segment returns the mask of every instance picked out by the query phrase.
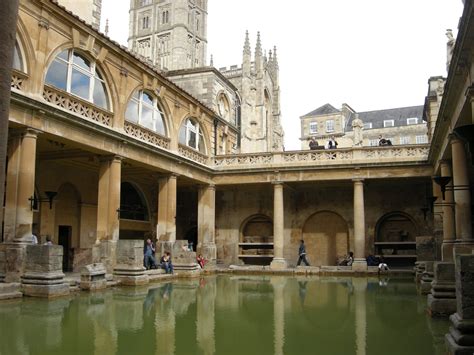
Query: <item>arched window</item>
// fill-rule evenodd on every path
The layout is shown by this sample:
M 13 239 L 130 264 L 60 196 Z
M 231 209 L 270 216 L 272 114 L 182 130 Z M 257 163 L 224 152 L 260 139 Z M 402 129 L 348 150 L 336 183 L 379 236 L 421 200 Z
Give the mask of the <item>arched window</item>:
M 12 68 L 20 71 L 24 71 L 23 62 L 21 55 L 21 53 L 18 42 L 15 43 L 14 51 L 13 64 Z
M 199 123 L 193 119 L 189 118 L 188 117 L 181 127 L 179 135 L 179 143 L 187 146 L 197 150 L 205 154 L 205 149 L 204 138 Z
M 62 52 L 56 57 L 49 67 L 46 77 L 46 83 L 75 95 L 91 102 L 96 105 L 106 109 L 109 107 L 106 86 L 101 74 L 96 67 L 96 63 L 89 60 L 72 49 Z
M 221 93 L 218 98 L 218 110 L 221 117 L 228 121 L 230 118 L 230 111 L 231 113 L 229 101 L 224 93 Z
M 159 105 L 158 99 L 154 96 L 144 91 L 140 90 L 135 92 L 128 104 L 125 116 L 128 121 L 136 123 L 160 134 L 166 137 L 166 131 L 164 121 L 164 115 Z

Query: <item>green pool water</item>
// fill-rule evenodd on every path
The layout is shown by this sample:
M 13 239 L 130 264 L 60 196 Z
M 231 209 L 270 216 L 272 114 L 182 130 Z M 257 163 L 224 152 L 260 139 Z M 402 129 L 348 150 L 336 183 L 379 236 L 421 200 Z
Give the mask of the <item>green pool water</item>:
M 445 320 L 434 321 L 426 315 L 426 297 L 417 295 L 413 281 L 409 279 L 286 277 L 215 276 L 153 285 L 147 288 L 133 289 L 115 289 L 100 293 L 81 293 L 66 299 L 50 301 L 31 299 L 0 303 L 0 355 L 27 354 L 220 354 L 225 355 L 262 354 L 342 354 L 405 354 L 444 354 L 444 336 L 450 324 Z

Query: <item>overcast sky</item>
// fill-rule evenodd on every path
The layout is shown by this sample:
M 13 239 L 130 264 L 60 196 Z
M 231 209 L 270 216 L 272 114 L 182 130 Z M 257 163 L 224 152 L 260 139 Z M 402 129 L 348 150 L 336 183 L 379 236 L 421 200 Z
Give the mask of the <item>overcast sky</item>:
M 458 22 L 462 12 L 462 0 L 339 0 L 335 1 L 311 0 L 209 0 L 208 31 L 208 58 L 213 54 L 215 67 L 241 65 L 244 36 L 247 29 L 250 33 L 252 49 L 254 48 L 257 30 L 261 32 L 263 47 L 267 50 L 277 46 L 280 65 L 280 77 L 282 122 L 285 132 L 285 146 L 287 150 L 300 149 L 300 122 L 299 117 L 326 103 L 330 103 L 338 109 L 345 102 L 358 112 L 423 104 L 427 91 L 427 81 L 430 76 L 446 75 L 446 28 L 452 28 L 456 36 Z M 103 0 L 102 27 L 109 18 L 110 37 L 122 44 L 127 45 L 129 0 Z

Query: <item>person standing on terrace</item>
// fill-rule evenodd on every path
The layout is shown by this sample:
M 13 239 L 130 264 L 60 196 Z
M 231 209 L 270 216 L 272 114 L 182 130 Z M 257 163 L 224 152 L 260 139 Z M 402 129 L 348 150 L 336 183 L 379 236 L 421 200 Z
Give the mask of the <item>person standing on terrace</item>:
M 300 241 L 299 252 L 299 258 L 297 264 L 298 267 L 300 265 L 302 261 L 307 265 L 305 266 L 310 266 L 310 265 L 306 258 L 306 248 L 305 250 L 304 240 L 302 240 Z

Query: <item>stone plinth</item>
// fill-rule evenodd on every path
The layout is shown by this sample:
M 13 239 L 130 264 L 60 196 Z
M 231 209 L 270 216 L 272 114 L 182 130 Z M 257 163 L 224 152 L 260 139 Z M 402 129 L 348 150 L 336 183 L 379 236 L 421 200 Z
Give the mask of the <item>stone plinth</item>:
M 63 247 L 55 245 L 29 245 L 26 247 L 25 260 L 25 269 L 22 278 L 22 292 L 26 296 L 49 298 L 69 295 L 69 285 L 64 282 L 64 275 L 62 269 Z
M 1 283 L 0 286 L 0 300 L 2 300 L 18 298 L 22 297 L 23 295 L 20 291 L 21 287 L 21 283 L 10 283 L 4 284 L 6 283 Z
M 417 261 L 434 261 L 436 254 L 436 242 L 434 236 L 417 236 L 416 239 L 416 249 Z
M 117 242 L 112 240 L 104 240 L 98 244 L 94 245 L 92 252 L 92 259 L 93 263 L 102 263 L 105 267 L 108 274 L 111 274 L 113 271 L 117 262 L 116 256 L 117 250 Z
M 474 352 L 474 255 L 457 255 L 455 259 L 456 298 L 457 304 L 456 312 L 450 318 L 452 325 L 446 337 L 446 341 L 448 354 L 459 355 L 472 355 Z
M 425 272 L 426 266 L 426 262 L 422 261 L 416 261 L 415 264 L 414 271 L 415 269 L 415 282 L 417 286 L 421 283 L 421 279 L 424 272 Z
M 421 277 L 421 281 L 419 287 L 419 291 L 422 295 L 426 295 L 430 293 L 431 292 L 432 282 L 434 278 L 434 262 L 432 261 L 426 261 L 425 264 L 426 268 Z
M 200 268 L 196 260 L 196 256 L 197 258 L 196 252 L 188 251 L 183 250 L 188 246 L 188 242 L 185 240 L 178 240 L 174 243 L 173 250 L 171 253 L 174 270 L 178 270 L 188 272 L 194 272 L 200 270 Z
M 119 240 L 117 246 L 117 264 L 114 269 L 114 277 L 119 281 L 121 285 L 130 286 L 135 286 L 144 285 L 149 283 L 149 279 L 145 272 L 145 268 L 143 264 L 144 256 L 143 252 L 144 250 L 144 242 L 140 240 Z
M 353 263 L 352 266 L 352 271 L 357 272 L 367 272 L 368 268 L 367 263 L 365 259 L 358 259 L 356 258 Z
M 12 243 L 10 244 L 6 244 L 5 249 L 5 273 L 4 282 L 9 283 L 17 283 L 21 282 L 21 278 L 23 274 L 25 266 L 25 258 L 26 248 L 27 244 L 21 243 Z
M 288 266 L 286 260 L 282 258 L 274 258 L 271 263 L 270 265 L 270 269 L 275 270 L 283 270 L 288 268 Z
M 455 272 L 454 263 L 442 262 L 434 262 L 434 278 L 432 284 L 431 294 L 428 295 L 428 312 L 433 317 L 447 317 L 456 312 L 456 303 L 455 280 Z
M 106 272 L 105 266 L 101 263 L 97 263 L 93 264 L 84 266 L 81 270 L 81 275 L 80 288 L 83 290 L 88 290 L 92 291 L 105 289 L 107 287 Z

